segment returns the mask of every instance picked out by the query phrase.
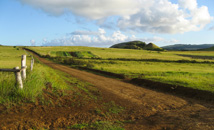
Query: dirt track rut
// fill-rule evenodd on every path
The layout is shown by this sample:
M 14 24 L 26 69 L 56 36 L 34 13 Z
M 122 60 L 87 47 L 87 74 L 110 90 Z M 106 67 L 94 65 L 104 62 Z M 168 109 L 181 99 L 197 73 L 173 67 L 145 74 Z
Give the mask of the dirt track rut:
M 163 126 L 161 125 L 168 126 L 165 128 L 182 129 L 203 129 L 210 130 L 214 129 L 214 105 L 210 103 L 205 102 L 187 98 L 178 97 L 170 94 L 159 92 L 154 91 L 118 80 L 101 76 L 87 72 L 71 68 L 70 67 L 54 63 L 43 58 L 37 56 L 40 61 L 49 66 L 53 68 L 67 73 L 74 77 L 92 84 L 102 91 L 107 92 L 109 97 L 116 100 L 116 98 L 121 99 L 122 105 L 127 106 L 132 104 L 135 108 L 139 114 L 139 117 L 135 117 L 137 121 L 136 125 L 136 129 L 145 129 L 144 124 L 146 127 L 145 119 L 148 125 L 148 121 L 149 122 L 153 123 L 149 125 Z M 162 127 L 154 127 L 154 129 L 159 128 L 164 128 Z M 120 102 L 120 100 L 116 102 Z M 145 128 L 149 129 L 148 127 Z

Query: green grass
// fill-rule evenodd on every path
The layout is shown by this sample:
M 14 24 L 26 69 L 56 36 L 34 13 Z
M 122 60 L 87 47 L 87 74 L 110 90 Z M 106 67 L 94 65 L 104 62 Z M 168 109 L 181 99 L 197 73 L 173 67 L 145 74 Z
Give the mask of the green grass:
M 38 103 L 41 105 L 51 105 L 55 106 L 56 104 L 53 103 L 52 99 L 46 99 L 47 93 L 48 95 L 51 90 L 50 94 L 53 94 L 58 97 L 65 96 L 70 96 L 69 102 L 72 102 L 69 107 L 84 107 L 89 103 L 93 103 L 102 102 L 102 97 L 98 96 L 100 94 L 98 90 L 93 86 L 91 84 L 80 81 L 63 72 L 55 70 L 45 65 L 40 63 L 36 57 L 33 71 L 30 71 L 30 68 L 27 68 L 27 77 L 23 84 L 24 85 L 23 89 L 19 89 L 15 84 L 15 77 L 13 73 L 5 72 L 0 72 L 0 105 L 4 105 L 9 110 L 14 106 L 20 105 L 24 105 L 26 103 Z M 115 122 L 110 120 L 102 119 L 103 120 L 96 121 L 88 124 L 83 121 L 68 127 L 68 129 L 88 129 L 109 130 L 123 130 L 123 123 L 119 121 Z M 95 115 L 102 116 L 106 116 L 102 118 L 109 116 L 116 114 L 121 114 L 125 109 L 118 105 L 113 102 L 105 103 L 106 102 L 98 104 L 94 107 L 101 113 L 95 113 Z M 8 61 L 12 59 L 7 66 L 12 66 L 17 63 L 15 60 L 19 59 L 19 54 L 25 54 L 25 51 L 19 49 L 20 52 L 16 53 L 13 53 L 14 49 L 13 47 L 5 47 L 1 48 L 6 53 L 2 53 L 0 56 L 6 56 L 10 59 L 4 59 L 4 61 Z M 47 84 L 51 84 L 51 89 L 45 89 Z M 59 103 L 57 105 L 61 106 L 65 104 Z M 106 112 L 106 115 L 102 114 Z
M 185 63 L 175 63 L 153 62 L 148 62 L 130 61 L 126 61 L 102 62 L 97 62 L 97 61 L 93 64 L 95 69 L 111 72 L 120 74 L 124 74 L 128 77 L 135 78 L 139 78 L 150 79 L 156 81 L 158 81 L 171 84 L 184 86 L 202 90 L 206 90 L 214 92 L 214 64 L 207 64 Z
M 56 56 L 71 56 L 68 52 L 60 51 L 56 51 L 58 52 L 51 52 L 51 54 L 54 54 L 55 53 Z
M 183 55 L 210 56 L 214 56 L 214 53 L 209 51 L 167 51 L 161 52 L 155 51 L 139 50 L 125 49 L 105 48 L 85 47 L 28 47 L 28 48 L 33 50 L 41 54 L 41 55 L 45 55 L 49 54 L 51 56 L 57 56 L 53 53 L 50 53 L 54 50 L 55 51 L 61 51 L 72 52 L 76 51 L 85 52 L 89 51 L 93 54 L 100 58 L 105 59 L 116 59 L 120 58 L 131 59 L 151 59 L 168 60 L 172 61 L 181 60 L 187 60 L 206 61 L 213 61 L 214 63 L 214 59 L 194 59 L 190 57 L 182 56 L 177 55 L 179 54 Z
M 35 62 L 33 71 L 30 71 L 30 67 L 27 68 L 27 79 L 23 82 L 23 86 L 24 86 L 22 90 L 18 88 L 15 84 L 15 77 L 13 73 L 11 72 L 0 72 L 0 104 L 11 105 L 11 104 L 15 104 L 23 102 L 33 102 L 35 101 L 37 97 L 42 97 L 42 89 L 46 87 L 45 85 L 49 82 L 52 83 L 52 87 L 58 89 L 64 90 L 69 88 L 66 82 L 62 79 L 63 75 L 61 73 L 59 76 L 58 72 L 48 67 L 37 62 Z M 0 56 L 1 60 L 1 68 L 11 68 L 16 65 L 21 63 L 20 55 L 25 54 L 27 53 L 25 51 L 21 49 L 17 50 L 16 48 L 12 47 L 8 47 L 0 46 L 1 52 Z M 28 59 L 27 66 L 30 66 L 29 62 L 31 58 L 26 58 Z
M 11 68 L 11 69 L 18 66 L 20 69 L 21 67 L 21 56 L 23 55 L 27 55 L 27 66 L 30 66 L 30 63 L 31 57 L 29 57 L 29 53 L 28 55 L 25 51 L 18 47 L 14 46 L 15 47 L 4 46 L 0 46 L 0 68 Z
M 104 105 L 109 108 L 108 111 L 109 112 L 115 114 L 117 114 L 122 113 L 125 108 L 124 108 L 120 106 L 116 105 L 114 101 L 110 101 L 112 102 L 106 103 Z
M 73 51 L 69 52 L 65 51 L 51 51 L 47 54 L 53 57 L 53 56 L 56 57 L 54 56 L 63 57 L 69 57 L 84 58 L 98 58 L 98 57 L 89 51 Z
M 99 59 L 86 59 L 78 58 L 79 62 L 83 63 L 87 63 L 91 68 L 106 71 L 125 75 L 131 78 L 142 78 L 176 85 L 180 85 L 186 87 L 190 87 L 196 89 L 209 91 L 214 92 L 214 63 L 213 65 L 214 59 L 214 53 L 209 51 L 166 51 L 162 52 L 141 50 L 121 49 L 104 48 L 84 47 L 28 47 L 31 49 L 43 55 L 47 54 L 53 50 L 58 51 L 58 50 L 65 51 L 80 51 L 84 52 L 89 51 L 95 55 L 99 57 Z M 61 61 L 63 58 L 61 56 Z
M 38 97 L 42 97 L 42 89 L 46 87 L 46 83 L 52 83 L 52 88 L 57 89 L 64 90 L 69 88 L 69 87 L 65 81 L 66 80 L 61 79 L 62 75 L 60 75 L 54 70 L 44 65 L 39 64 L 35 64 L 34 69 L 32 72 L 29 69 L 27 72 L 27 77 L 26 81 L 23 82 L 23 86 L 24 86 L 22 90 L 16 87 L 15 84 L 15 78 L 14 74 L 8 73 L 0 73 L 1 76 L 0 81 L 0 103 L 9 105 L 14 103 L 29 102 L 35 102 L 36 98 Z M 7 76 L 2 76 L 2 75 L 6 75 Z
M 125 129 L 121 127 L 123 126 L 122 123 L 116 123 L 108 121 L 96 121 L 95 123 L 89 124 L 84 123 L 82 124 L 76 124 L 69 127 L 67 128 L 70 129 L 89 129 L 104 130 L 123 130 Z

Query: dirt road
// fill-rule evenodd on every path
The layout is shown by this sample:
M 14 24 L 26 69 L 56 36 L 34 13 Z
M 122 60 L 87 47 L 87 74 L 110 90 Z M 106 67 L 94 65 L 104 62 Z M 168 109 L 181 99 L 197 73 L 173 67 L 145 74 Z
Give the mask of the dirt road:
M 67 73 L 74 77 L 79 79 L 90 83 L 97 87 L 106 97 L 125 107 L 130 110 L 130 117 L 134 118 L 135 123 L 129 126 L 126 126 L 127 129 L 175 129 L 210 130 L 214 130 L 214 105 L 211 103 L 207 103 L 203 101 L 200 101 L 183 97 L 179 97 L 165 93 L 158 92 L 141 87 L 137 86 L 118 80 L 101 76 L 71 68 L 67 66 L 57 64 L 37 56 L 40 61 L 49 66 L 53 68 Z

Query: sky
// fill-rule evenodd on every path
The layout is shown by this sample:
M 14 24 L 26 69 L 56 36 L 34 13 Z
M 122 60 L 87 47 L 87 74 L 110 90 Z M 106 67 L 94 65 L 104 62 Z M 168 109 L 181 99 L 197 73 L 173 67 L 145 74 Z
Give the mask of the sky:
M 103 47 L 108 47 L 114 44 L 128 41 L 139 40 L 148 43 L 152 42 L 159 46 L 162 46 L 176 44 L 214 44 L 214 0 L 0 0 L 0 44 L 13 46 L 17 45 L 30 46 L 80 46 Z

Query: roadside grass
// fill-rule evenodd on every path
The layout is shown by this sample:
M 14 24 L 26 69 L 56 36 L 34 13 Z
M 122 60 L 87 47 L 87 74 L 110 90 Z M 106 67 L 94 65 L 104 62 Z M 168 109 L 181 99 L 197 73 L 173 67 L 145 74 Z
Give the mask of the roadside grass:
M 84 123 L 82 124 L 77 124 L 67 127 L 69 129 L 89 129 L 104 130 L 125 130 L 123 127 L 122 129 L 123 125 L 121 122 L 117 122 L 103 121 L 96 121 L 95 123 L 89 124 Z
M 35 102 L 37 98 L 42 98 L 42 89 L 46 87 L 46 84 L 50 82 L 52 84 L 52 88 L 54 89 L 58 89 L 62 90 L 69 89 L 69 87 L 63 79 L 61 79 L 61 76 L 57 74 L 54 70 L 50 68 L 40 64 L 35 64 L 34 69 L 32 72 L 29 70 L 27 70 L 27 77 L 26 81 L 23 82 L 24 86 L 22 90 L 18 88 L 15 84 L 15 78 L 14 74 L 5 74 L 8 76 L 1 76 L 0 81 L 0 103 L 3 104 L 7 105 L 23 103 L 24 102 Z M 2 74 L 0 75 L 6 75 L 4 74 L 0 73 Z
M 121 113 L 126 109 L 120 106 L 116 105 L 114 101 L 112 101 L 108 103 L 103 104 L 108 108 L 108 112 L 113 114 L 117 114 Z
M 5 104 L 3 105 L 9 106 L 13 104 L 16 104 L 26 102 L 35 102 L 36 98 L 38 97 L 42 97 L 42 89 L 45 88 L 47 83 L 50 82 L 52 83 L 52 87 L 58 89 L 63 89 L 61 90 L 67 89 L 69 88 L 65 81 L 61 79 L 61 78 L 60 74 L 59 76 L 56 71 L 46 66 L 41 64 L 35 59 L 34 69 L 31 73 L 29 66 L 30 66 L 30 58 L 27 57 L 27 67 L 28 65 L 27 72 L 27 79 L 23 82 L 23 86 L 24 86 L 22 90 L 17 87 L 15 83 L 15 78 L 14 73 L 10 72 L 0 72 L 0 104 Z M 21 55 L 26 54 L 26 52 L 20 48 L 16 47 L 0 46 L 0 57 L 1 61 L 0 68 L 11 68 L 21 64 Z

